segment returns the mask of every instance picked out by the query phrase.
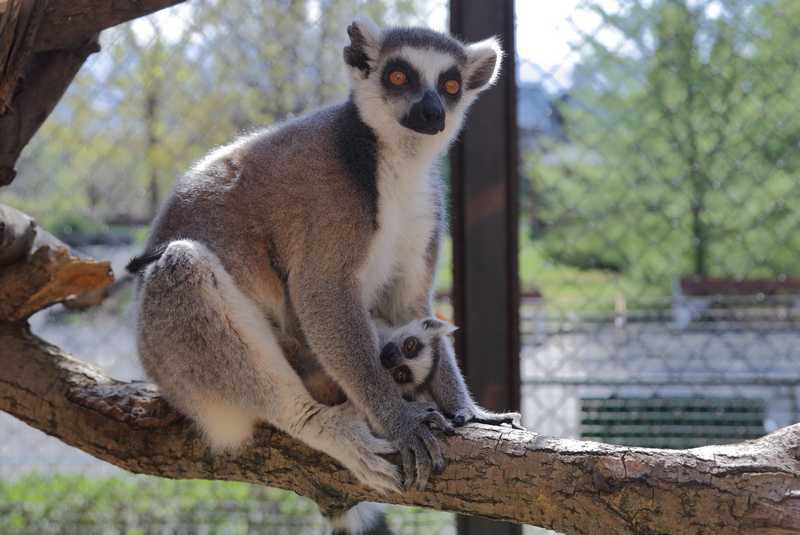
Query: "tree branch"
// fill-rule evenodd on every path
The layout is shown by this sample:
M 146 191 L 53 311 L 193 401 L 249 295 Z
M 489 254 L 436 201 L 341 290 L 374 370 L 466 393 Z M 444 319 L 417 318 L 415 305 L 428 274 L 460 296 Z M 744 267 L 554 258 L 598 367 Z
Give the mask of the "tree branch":
M 184 0 L 74 0 L 66 1 L 30 0 L 8 0 L 0 13 L 0 186 L 10 184 L 16 176 L 14 166 L 22 150 L 56 105 L 88 56 L 99 49 L 97 38 L 101 30 L 154 12 Z
M 35 47 L 37 51 L 42 51 L 75 47 L 81 43 L 87 36 L 119 24 L 142 17 L 183 2 L 183 0 L 71 0 L 67 2 L 63 1 L 50 2 L 46 10 L 42 24 L 42 29 L 38 34 Z
M 117 382 L 32 335 L 24 324 L 0 324 L 0 408 L 38 429 L 110 463 L 133 472 L 180 479 L 198 478 L 241 481 L 289 489 L 317 501 L 324 510 L 336 510 L 363 499 L 428 507 L 538 525 L 569 533 L 795 533 L 800 523 L 800 425 L 790 426 L 754 442 L 681 451 L 618 447 L 590 442 L 549 439 L 527 432 L 484 426 L 469 426 L 442 440 L 450 463 L 444 473 L 433 478 L 428 490 L 378 497 L 355 482 L 348 472 L 330 459 L 269 426 L 259 426 L 252 445 L 240 453 L 212 456 L 188 422 L 171 409 L 150 384 Z
M 15 177 L 14 166 L 23 149 L 55 107 L 89 55 L 99 50 L 96 35 L 89 37 L 83 46 L 74 49 L 45 52 L 33 54 L 25 66 L 21 82 L 13 87 L 13 99 L 6 110 L 0 109 L 0 186 L 10 184 Z

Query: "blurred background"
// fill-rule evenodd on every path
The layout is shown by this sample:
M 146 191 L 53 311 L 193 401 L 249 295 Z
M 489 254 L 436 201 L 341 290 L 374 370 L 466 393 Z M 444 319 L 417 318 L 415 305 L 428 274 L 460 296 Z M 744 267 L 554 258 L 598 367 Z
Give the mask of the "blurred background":
M 519 148 L 520 403 L 527 428 L 543 434 L 641 446 L 680 448 L 739 441 L 800 421 L 800 114 L 795 112 L 800 98 L 800 3 L 789 0 L 562 0 L 555 2 L 516 0 L 517 141 Z M 341 54 L 353 14 L 365 11 L 381 25 L 416 24 L 447 30 L 449 7 L 446 0 L 195 0 L 102 33 L 102 52 L 90 57 L 67 93 L 18 162 L 19 179 L 0 192 L 0 200 L 33 215 L 40 224 L 83 253 L 112 261 L 116 276 L 124 281 L 123 266 L 141 247 L 148 225 L 175 178 L 211 148 L 247 132 L 347 97 Z M 204 533 L 323 533 L 314 504 L 287 492 L 234 483 L 165 480 L 126 474 L 0 413 L 0 533 L 161 534 Z M 121 283 L 102 305 L 82 312 L 55 306 L 32 317 L 34 332 L 120 379 L 142 378 L 133 340 L 132 284 Z M 389 522 L 402 534 L 455 534 L 452 514 L 392 507 Z M 439 277 L 439 313 L 450 317 L 453 274 L 448 242 Z M 449 181 L 448 160 L 442 161 L 443 176 Z

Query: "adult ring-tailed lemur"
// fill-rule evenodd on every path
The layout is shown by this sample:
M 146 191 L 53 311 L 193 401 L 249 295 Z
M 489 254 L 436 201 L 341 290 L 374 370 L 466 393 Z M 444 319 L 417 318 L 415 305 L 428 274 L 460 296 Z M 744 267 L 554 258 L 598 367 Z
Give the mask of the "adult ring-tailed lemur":
M 381 365 L 374 316 L 396 326 L 431 315 L 434 278 L 445 221 L 442 185 L 433 172 L 434 163 L 460 129 L 467 107 L 497 78 L 502 51 L 494 38 L 467 46 L 444 34 L 417 28 L 378 29 L 370 20 L 359 19 L 347 28 L 351 43 L 344 48 L 344 59 L 352 79 L 349 100 L 240 139 L 209 154 L 180 179 L 156 218 L 144 255 L 133 260 L 129 268 L 140 273 L 137 340 L 143 366 L 170 402 L 196 422 L 214 449 L 236 448 L 248 439 L 256 421 L 266 421 L 339 461 L 362 482 L 380 491 L 396 491 L 400 484 L 398 470 L 380 455 L 400 451 L 404 485 L 424 487 L 433 469 L 444 466 L 440 446 L 430 427 L 449 429 L 452 421 L 516 422 L 517 415 L 488 413 L 471 399 L 446 336 L 439 337 L 439 361 L 426 389 L 440 411 L 431 411 L 422 403 L 404 400 L 401 387 Z M 304 341 L 348 399 L 347 403 L 327 407 L 311 397 L 278 342 L 284 334 Z

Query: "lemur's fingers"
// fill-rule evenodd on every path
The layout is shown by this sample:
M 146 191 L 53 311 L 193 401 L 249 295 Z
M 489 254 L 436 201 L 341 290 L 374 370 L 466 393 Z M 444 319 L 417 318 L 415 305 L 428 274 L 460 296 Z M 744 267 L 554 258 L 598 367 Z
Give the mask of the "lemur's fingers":
M 403 480 L 402 485 L 404 489 L 408 490 L 411 486 L 415 478 L 415 474 L 414 472 L 415 466 L 414 455 L 410 446 L 408 447 L 403 447 L 400 449 L 402 469 L 403 471 Z
M 397 476 L 396 469 L 390 462 L 384 461 L 387 466 L 380 469 L 375 466 L 365 467 L 364 473 L 353 472 L 357 479 L 362 483 L 381 495 L 401 492 L 399 477 Z
M 414 448 L 416 471 L 416 489 L 420 491 L 424 490 L 431 475 L 433 469 L 431 455 L 427 446 L 429 440 L 434 439 L 430 435 L 430 431 L 421 427 L 419 435 L 421 442 L 416 443 Z M 430 437 L 426 439 L 426 434 Z
M 455 432 L 453 425 L 437 410 L 428 413 L 423 420 L 428 426 L 442 430 L 447 434 L 454 434 Z
M 434 473 L 439 474 L 443 472 L 446 465 L 446 462 L 443 456 L 441 447 L 438 441 L 432 435 L 428 434 L 429 435 L 420 435 L 431 456 L 433 463 L 433 469 Z
M 397 468 L 391 463 L 379 457 L 377 457 L 367 462 L 368 476 L 364 482 L 382 494 L 400 492 L 400 483 Z

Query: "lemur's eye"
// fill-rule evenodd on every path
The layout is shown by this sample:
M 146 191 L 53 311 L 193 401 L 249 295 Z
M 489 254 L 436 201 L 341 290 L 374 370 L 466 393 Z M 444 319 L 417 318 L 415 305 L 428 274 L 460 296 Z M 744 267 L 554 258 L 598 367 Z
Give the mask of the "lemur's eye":
M 409 337 L 404 341 L 403 346 L 403 353 L 408 357 L 412 357 L 417 350 L 419 346 L 419 340 L 415 337 Z
M 389 80 L 392 85 L 397 86 L 402 86 L 406 84 L 408 80 L 407 75 L 403 71 L 397 70 L 393 70 L 389 75 Z
M 444 88 L 447 93 L 451 95 L 455 95 L 459 93 L 460 87 L 460 83 L 456 80 L 449 80 L 444 83 Z

